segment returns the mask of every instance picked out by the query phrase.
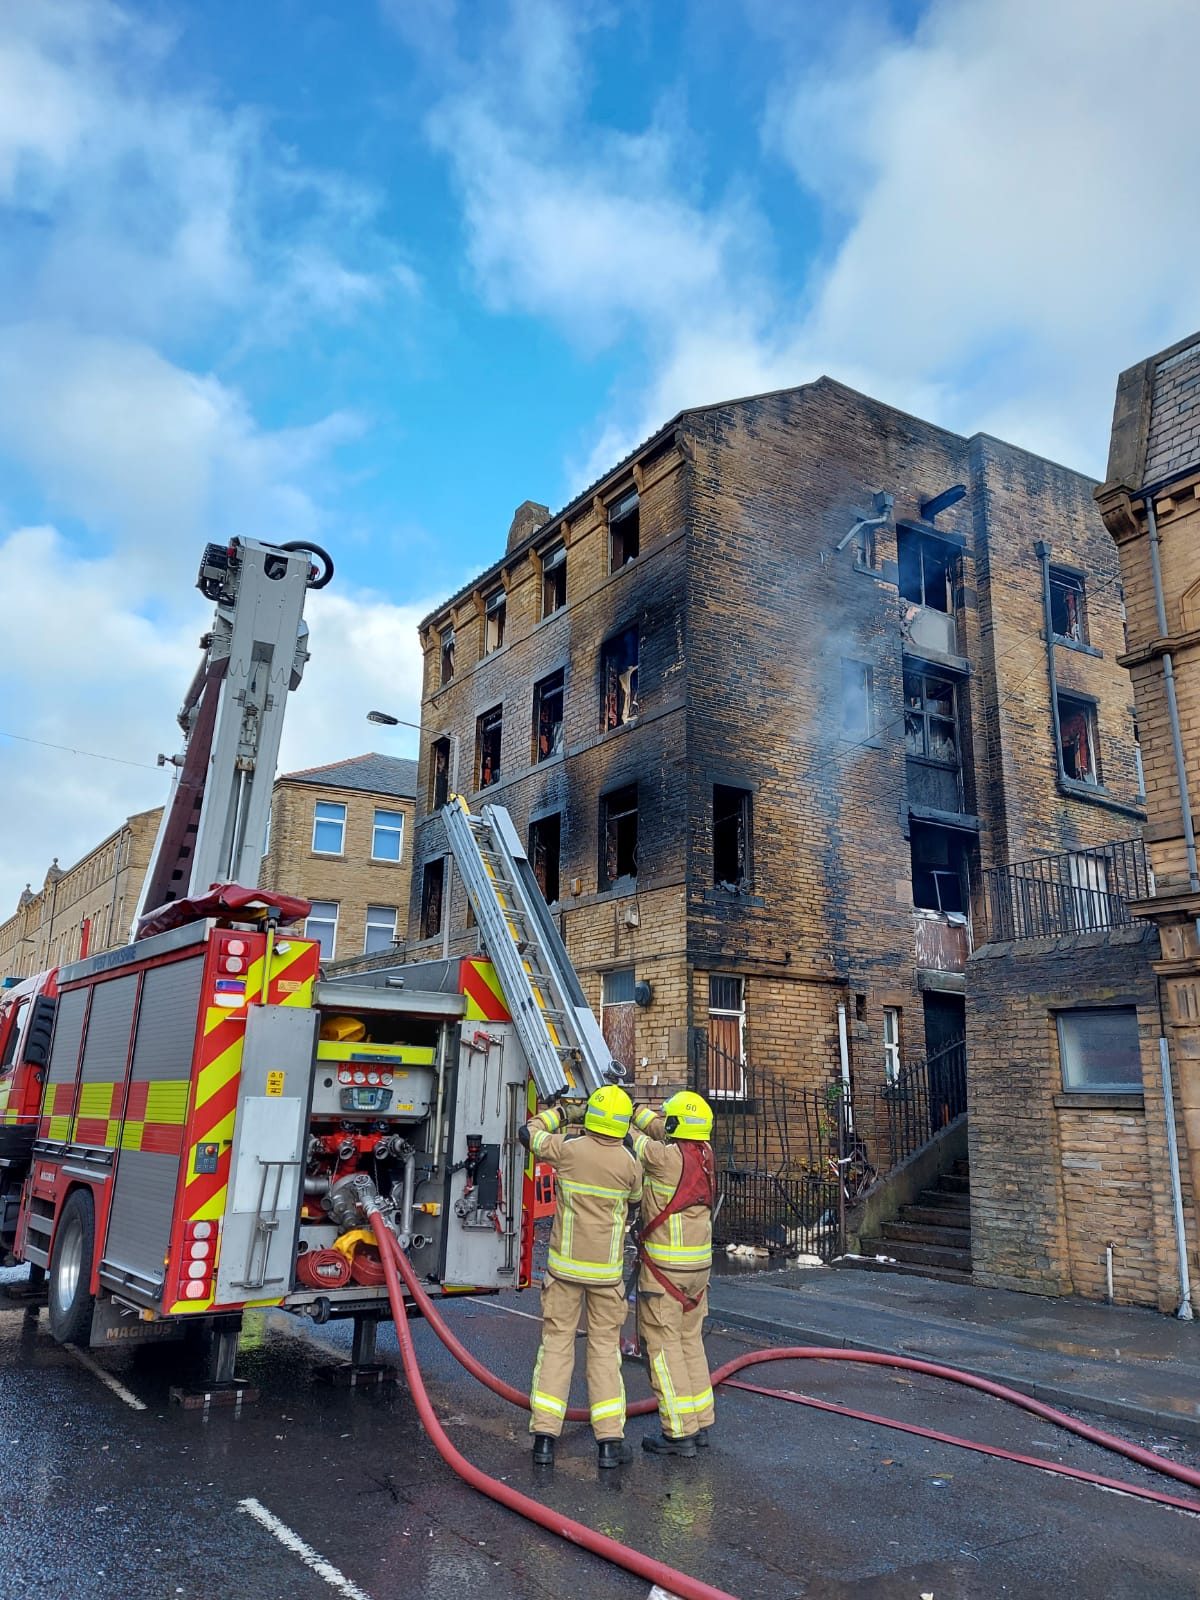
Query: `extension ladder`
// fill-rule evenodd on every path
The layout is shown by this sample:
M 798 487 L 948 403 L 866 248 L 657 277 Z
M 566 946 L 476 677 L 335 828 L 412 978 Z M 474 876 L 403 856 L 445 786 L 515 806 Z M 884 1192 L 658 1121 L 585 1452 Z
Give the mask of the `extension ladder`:
M 497 805 L 483 805 L 481 816 L 473 816 L 461 796 L 453 796 L 442 812 L 452 851 L 479 926 L 485 950 L 494 967 L 541 1099 L 585 1098 L 602 1085 L 623 1080 L 626 1069 L 613 1060 L 539 888 L 534 872 L 506 809 Z

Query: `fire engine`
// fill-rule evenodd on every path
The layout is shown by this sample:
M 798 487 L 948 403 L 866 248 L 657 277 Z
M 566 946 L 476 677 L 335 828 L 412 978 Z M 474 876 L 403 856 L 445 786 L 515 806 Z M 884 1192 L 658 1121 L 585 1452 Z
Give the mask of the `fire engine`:
M 537 1100 L 582 1095 L 618 1077 L 507 812 L 488 806 L 476 817 L 454 796 L 442 815 L 479 926 L 481 953 L 332 980 L 321 975 L 319 943 L 302 936 L 308 902 L 243 886 L 258 868 L 284 707 L 307 661 L 304 592 L 328 581 L 333 564 L 316 548 L 241 542 L 205 551 L 198 587 L 218 605 L 202 663 L 180 717 L 185 739 L 149 872 L 136 937 L 128 944 L 28 980 L 0 994 L 0 1249 L 6 1262 L 29 1262 L 34 1288 L 44 1283 L 53 1337 L 98 1346 L 211 1331 L 210 1386 L 232 1386 L 242 1312 L 273 1306 L 315 1318 L 354 1317 L 354 1366 L 370 1363 L 378 1321 L 389 1313 L 378 1241 L 362 1224 L 364 1196 L 381 1196 L 383 1216 L 432 1292 L 524 1287 L 530 1274 L 536 1175 L 516 1136 Z

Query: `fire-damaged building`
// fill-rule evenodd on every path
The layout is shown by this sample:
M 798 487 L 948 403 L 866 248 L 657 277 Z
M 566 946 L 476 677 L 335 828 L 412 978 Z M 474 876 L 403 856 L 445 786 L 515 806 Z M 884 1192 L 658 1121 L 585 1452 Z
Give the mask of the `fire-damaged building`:
M 935 1128 L 963 1113 L 964 974 L 978 929 L 986 870 L 1050 853 L 1075 855 L 1139 828 L 1142 783 L 1129 677 L 1116 661 L 1124 647 L 1120 569 L 1086 477 L 986 435 L 960 437 L 823 378 L 802 387 L 682 412 L 558 514 L 527 501 L 514 518 L 503 558 L 423 621 L 424 690 L 409 946 L 471 951 L 477 941 L 437 811 L 451 792 L 510 810 L 609 1042 L 639 1087 L 653 1093 L 691 1078 L 728 1107 L 754 1108 L 766 1080 L 819 1091 L 848 1077 L 860 1106 L 928 1059 L 920 1117 Z

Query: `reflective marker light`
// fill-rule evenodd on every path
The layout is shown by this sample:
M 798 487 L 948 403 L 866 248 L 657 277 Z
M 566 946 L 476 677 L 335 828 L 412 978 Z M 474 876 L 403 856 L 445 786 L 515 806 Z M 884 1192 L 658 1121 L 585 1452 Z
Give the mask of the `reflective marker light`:
M 187 1277 L 192 1280 L 204 1280 L 209 1274 L 208 1262 L 192 1260 L 188 1265 L 186 1271 Z
M 187 1232 L 190 1237 L 197 1240 L 205 1240 L 211 1238 L 214 1231 L 214 1225 L 207 1221 L 197 1221 L 187 1225 Z
M 211 1245 L 207 1240 L 194 1241 L 188 1248 L 191 1262 L 206 1262 L 211 1252 Z
M 183 1298 L 192 1299 L 200 1299 L 205 1297 L 206 1289 L 206 1285 L 202 1282 L 191 1281 L 184 1286 L 183 1294 Z
M 228 957 L 223 963 L 225 971 L 231 974 L 240 974 L 244 969 L 244 962 L 240 959 L 236 957 Z
M 243 940 L 237 939 L 233 939 L 228 941 L 225 947 L 229 955 L 236 957 L 242 956 L 246 954 L 246 944 Z

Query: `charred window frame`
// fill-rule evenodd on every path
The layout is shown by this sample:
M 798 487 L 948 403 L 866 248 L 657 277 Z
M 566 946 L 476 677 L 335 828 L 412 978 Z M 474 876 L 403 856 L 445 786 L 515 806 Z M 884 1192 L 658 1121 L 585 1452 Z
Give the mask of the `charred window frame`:
M 742 892 L 749 888 L 751 872 L 752 798 L 750 790 L 714 783 L 712 795 L 713 882 L 716 887 Z
M 451 626 L 443 630 L 440 634 L 440 686 L 445 686 L 453 679 L 455 672 L 455 629 Z
M 968 854 L 965 837 L 956 830 L 913 821 L 910 838 L 913 900 L 916 908 L 965 917 L 969 903 Z
M 905 754 L 957 769 L 959 764 L 957 702 L 956 684 L 951 678 L 916 667 L 906 667 L 904 673 L 905 715 Z
M 565 673 L 561 669 L 535 684 L 533 712 L 533 759 L 536 764 L 563 753 L 564 729 L 564 695 Z
M 541 557 L 542 573 L 542 617 L 548 617 L 564 607 L 566 603 L 566 546 L 560 542 L 550 547 Z
M 843 739 L 861 741 L 872 737 L 875 731 L 874 720 L 873 670 L 870 665 L 857 660 L 843 659 L 841 665 L 841 735 Z
M 1102 780 L 1098 741 L 1098 729 L 1095 702 L 1060 693 L 1057 697 L 1060 749 L 1064 777 L 1069 781 L 1091 787 L 1100 787 Z
M 601 844 L 600 881 L 602 888 L 609 888 L 622 879 L 636 878 L 638 871 L 638 785 L 634 783 L 613 791 L 601 798 L 600 840 Z
M 476 789 L 481 790 L 497 783 L 501 775 L 501 761 L 503 714 L 502 706 L 496 706 L 477 717 L 476 760 Z
M 531 821 L 528 831 L 528 852 L 530 863 L 546 904 L 553 904 L 560 899 L 561 842 L 561 813 L 554 813 Z
M 953 580 L 960 554 L 954 546 L 910 528 L 901 527 L 897 534 L 899 590 L 902 597 L 914 604 L 945 613 L 952 612 Z
M 431 812 L 439 811 L 447 802 L 449 797 L 451 761 L 451 742 L 449 737 L 443 737 L 435 740 L 431 748 L 430 805 Z
M 640 643 L 639 629 L 635 624 L 603 644 L 601 657 L 603 690 L 602 731 L 610 731 L 634 720 L 638 716 L 639 696 L 639 665 Z
M 1088 644 L 1085 575 L 1073 569 L 1050 566 L 1049 571 L 1051 626 L 1056 639 L 1081 644 Z
M 501 587 L 484 598 L 484 655 L 492 653 L 501 648 L 504 641 L 506 614 L 506 593 Z
M 608 515 L 610 554 L 610 572 L 615 572 L 640 554 L 640 501 L 638 493 L 634 488 L 609 506 Z
M 442 931 L 445 858 L 440 857 L 425 863 L 423 871 L 422 890 L 419 929 L 419 936 L 422 940 L 436 937 Z

